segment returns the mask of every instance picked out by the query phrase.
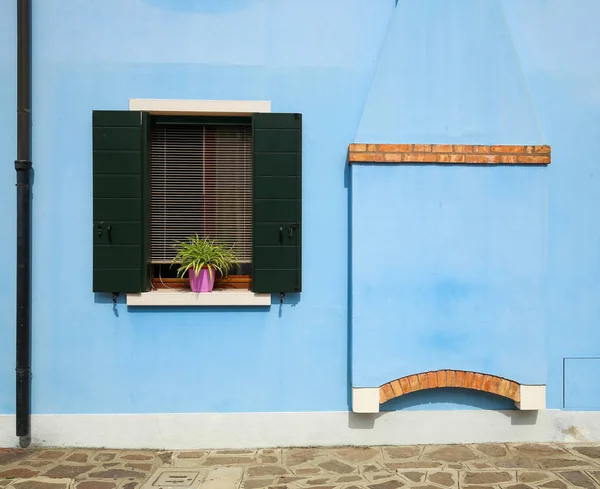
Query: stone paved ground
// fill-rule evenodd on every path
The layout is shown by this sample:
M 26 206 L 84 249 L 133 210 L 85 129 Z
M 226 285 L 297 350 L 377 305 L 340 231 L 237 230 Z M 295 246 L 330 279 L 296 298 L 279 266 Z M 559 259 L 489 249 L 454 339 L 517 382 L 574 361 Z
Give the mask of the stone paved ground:
M 244 450 L 180 451 L 138 451 L 69 449 L 37 450 L 0 449 L 0 489 L 139 489 L 152 487 L 158 469 L 193 469 L 199 471 L 200 489 L 391 489 L 406 488 L 517 489 L 538 488 L 551 489 L 580 488 L 589 489 L 600 488 L 600 445 L 580 444 L 567 445 L 545 444 L 484 444 L 479 445 L 377 447 L 355 448 L 307 448 Z

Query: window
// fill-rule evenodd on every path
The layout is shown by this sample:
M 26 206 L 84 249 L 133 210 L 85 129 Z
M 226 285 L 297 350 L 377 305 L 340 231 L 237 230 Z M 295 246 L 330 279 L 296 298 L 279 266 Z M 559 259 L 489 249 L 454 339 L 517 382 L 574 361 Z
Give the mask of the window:
M 251 290 L 262 293 L 297 292 L 301 289 L 301 116 L 297 114 L 256 113 L 249 117 L 159 117 L 136 111 L 95 111 L 93 115 L 93 174 L 94 230 L 93 291 L 98 292 L 142 292 L 151 290 L 153 272 L 161 274 L 175 254 L 171 244 L 195 233 L 234 246 L 243 263 L 241 273 L 251 276 Z
M 171 287 L 183 284 L 172 278 L 175 271 L 170 265 L 176 254 L 173 244 L 195 234 L 232 247 L 241 263 L 233 273 L 249 277 L 252 255 L 252 135 L 250 118 L 205 118 L 184 117 L 153 118 L 151 128 L 151 147 L 150 151 L 151 169 L 151 258 L 154 274 L 153 285 Z M 227 286 L 248 286 L 249 280 L 240 279 L 227 279 Z

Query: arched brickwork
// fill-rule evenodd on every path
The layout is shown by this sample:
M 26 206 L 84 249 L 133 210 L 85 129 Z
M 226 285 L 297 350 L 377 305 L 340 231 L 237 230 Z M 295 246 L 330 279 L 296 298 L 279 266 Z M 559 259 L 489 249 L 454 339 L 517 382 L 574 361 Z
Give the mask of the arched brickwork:
M 508 398 L 516 402 L 520 402 L 520 385 L 513 381 L 492 375 L 458 370 L 438 370 L 406 376 L 392 381 L 379 387 L 380 404 L 402 395 L 421 390 L 447 387 L 464 388 L 487 392 Z

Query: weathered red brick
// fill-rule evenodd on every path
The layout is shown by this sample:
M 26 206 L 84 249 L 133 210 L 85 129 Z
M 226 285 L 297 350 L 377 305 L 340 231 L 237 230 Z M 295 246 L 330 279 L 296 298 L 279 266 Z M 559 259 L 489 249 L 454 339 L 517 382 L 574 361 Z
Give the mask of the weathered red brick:
M 448 153 L 452 152 L 452 145 L 450 144 L 432 144 L 431 146 L 431 150 L 432 152 L 443 153 Z
M 380 144 L 378 149 L 382 152 L 411 152 L 412 150 L 412 144 Z
M 391 399 L 393 399 L 395 397 L 391 386 L 389 383 L 387 383 L 383 385 L 383 389 L 386 397 L 388 400 Z
M 436 372 L 437 376 L 437 386 L 440 387 L 446 387 L 446 373 L 444 370 L 440 370 Z
M 491 149 L 493 151 L 491 152 L 506 153 L 525 153 L 525 146 L 521 145 L 493 145 Z
M 368 144 L 367 147 L 367 151 L 372 152 L 377 152 L 378 150 L 378 145 L 376 144 Z
M 405 153 L 403 159 L 404 162 L 437 162 L 437 155 L 429 153 Z
M 534 153 L 541 154 L 550 154 L 551 152 L 551 147 L 547 145 L 537 145 L 533 147 L 533 149 Z
M 541 164 L 550 164 L 551 160 L 550 161 L 550 156 L 519 156 L 518 159 L 518 163 Z
M 437 155 L 437 161 L 441 163 L 464 163 L 465 161 L 465 155 L 463 154 L 448 154 L 442 153 Z
M 456 386 L 459 387 L 464 387 L 465 385 L 465 381 L 466 373 L 463 371 L 456 371 Z
M 429 144 L 415 144 L 414 147 L 414 151 L 417 152 L 431 152 L 431 145 Z
M 414 391 L 420 390 L 421 388 L 419 384 L 419 380 L 417 375 L 412 375 L 408 377 L 409 383 L 411 387 L 411 390 Z
M 387 397 L 384 391 L 383 387 L 380 387 L 379 392 L 379 403 L 382 404 L 386 402 L 387 401 Z
M 468 388 L 473 388 L 473 386 L 475 375 L 473 372 L 467 372 L 465 378 L 465 387 Z
M 456 380 L 455 371 L 451 370 L 446 370 L 446 386 L 449 387 L 455 387 L 456 385 Z
M 404 394 L 412 392 L 412 389 L 409 382 L 408 377 L 404 377 L 398 380 L 400 380 L 401 387 L 403 391 Z
M 484 376 L 483 375 L 479 373 L 475 373 L 474 379 L 473 386 L 474 389 L 481 390 L 484 378 Z
M 426 373 L 421 373 L 419 374 L 418 375 L 420 388 L 422 389 L 426 389 L 429 388 L 428 379 L 428 377 Z
M 483 377 L 483 381 L 482 385 L 481 390 L 488 392 L 490 392 L 492 377 L 488 375 L 484 375 Z
M 500 158 L 500 162 L 503 163 L 508 163 L 512 164 L 517 163 L 517 156 L 515 155 L 501 155 Z
M 349 153 L 349 162 L 380 162 L 384 161 L 383 153 L 370 153 L 366 152 L 362 153 L 359 152 Z
M 384 157 L 385 161 L 390 162 L 402 162 L 403 160 L 404 154 L 402 153 L 384 153 Z
M 473 153 L 490 153 L 490 146 L 486 145 L 473 145 Z
M 483 163 L 487 164 L 498 163 L 499 161 L 499 156 L 497 155 L 486 155 L 480 154 L 482 155 L 467 155 L 466 158 L 466 162 L 469 163 Z
M 457 153 L 469 153 L 473 152 L 473 146 L 471 145 L 454 145 L 454 151 Z
M 367 149 L 367 145 L 365 144 L 350 144 L 349 147 L 349 152 L 365 152 Z
M 400 384 L 399 380 L 395 380 L 389 384 L 391 384 L 391 385 L 394 396 L 397 397 L 403 394 L 402 388 Z
M 429 388 L 433 388 L 437 387 L 437 380 L 436 373 L 434 372 L 428 372 L 427 374 L 428 380 L 428 384 Z

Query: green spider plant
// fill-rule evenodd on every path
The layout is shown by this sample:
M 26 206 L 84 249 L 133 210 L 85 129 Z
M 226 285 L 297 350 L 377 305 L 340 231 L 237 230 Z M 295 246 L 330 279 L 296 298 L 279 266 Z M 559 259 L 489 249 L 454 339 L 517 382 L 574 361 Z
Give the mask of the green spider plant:
M 229 270 L 237 264 L 238 260 L 232 249 L 224 245 L 215 243 L 207 238 L 201 238 L 197 235 L 188 237 L 186 241 L 179 242 L 173 245 L 178 252 L 171 263 L 180 265 L 176 273 L 180 277 L 184 277 L 187 272 L 192 268 L 197 275 L 202 268 L 208 268 L 210 280 L 213 280 L 213 271 L 215 270 L 221 273 L 223 277 L 227 276 Z

